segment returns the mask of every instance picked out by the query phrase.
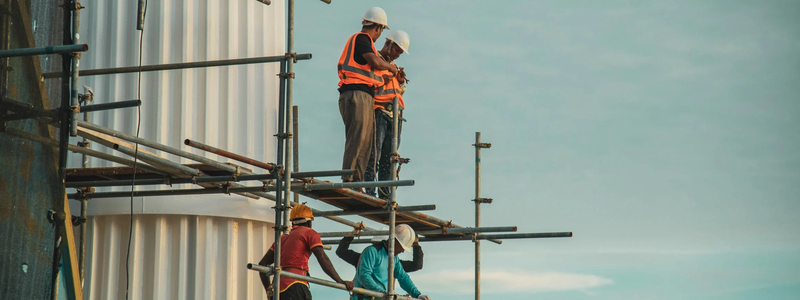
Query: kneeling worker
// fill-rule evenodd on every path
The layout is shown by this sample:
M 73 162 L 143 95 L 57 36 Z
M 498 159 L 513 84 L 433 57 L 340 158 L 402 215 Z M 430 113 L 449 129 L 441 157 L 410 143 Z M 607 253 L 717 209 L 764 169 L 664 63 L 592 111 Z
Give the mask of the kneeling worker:
M 311 209 L 303 204 L 295 206 L 291 211 L 290 218 L 293 225 L 290 234 L 281 236 L 280 266 L 284 272 L 289 272 L 301 275 L 308 276 L 308 262 L 311 252 L 315 255 L 322 270 L 336 282 L 345 285 L 349 292 L 354 287 L 352 282 L 342 280 L 331 263 L 322 246 L 322 242 L 319 234 L 310 227 L 314 219 Z M 280 281 L 280 298 L 286 300 L 312 300 L 308 282 L 281 276 Z M 274 263 L 274 243 L 261 260 L 260 265 L 267 266 Z M 271 280 L 265 273 L 259 273 L 267 294 L 271 295 Z
M 368 246 L 362 252 L 355 277 L 354 282 L 354 286 L 381 292 L 386 292 L 388 280 L 388 264 L 390 257 L 395 260 L 394 277 L 399 281 L 400 287 L 413 297 L 429 300 L 428 296 L 422 295 L 403 268 L 397 255 L 410 249 L 413 243 L 415 235 L 414 230 L 409 226 L 404 223 L 395 227 L 395 241 L 385 241 Z M 361 294 L 354 294 L 350 300 L 359 300 L 370 299 L 372 298 Z M 390 242 L 394 243 L 394 253 L 389 256 L 388 247 Z

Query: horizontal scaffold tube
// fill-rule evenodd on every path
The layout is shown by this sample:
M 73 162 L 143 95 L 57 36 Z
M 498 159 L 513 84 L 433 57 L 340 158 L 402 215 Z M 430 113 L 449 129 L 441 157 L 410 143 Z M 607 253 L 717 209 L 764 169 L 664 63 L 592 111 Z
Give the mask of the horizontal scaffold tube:
M 225 187 L 219 188 L 192 189 L 156 190 L 125 192 L 109 192 L 84 194 L 79 197 L 78 195 L 70 195 L 70 199 L 77 199 L 82 197 L 87 199 L 108 198 L 124 197 L 132 195 L 135 196 L 152 196 L 185 195 L 212 194 L 223 193 L 227 194 L 232 193 L 265 192 L 275 191 L 276 186 L 256 186 L 252 187 L 235 187 L 229 188 Z M 404 186 L 413 185 L 413 180 L 402 180 L 398 181 L 355 182 L 347 183 L 356 187 L 365 187 Z M 341 183 L 325 183 L 323 184 L 311 184 L 292 186 L 292 190 L 328 190 L 341 188 Z
M 68 145 L 68 150 L 77 153 L 84 154 L 98 158 L 125 165 L 132 166 L 134 165 L 134 161 L 128 159 L 81 147 L 74 145 Z M 22 138 L 38 142 L 53 147 L 59 147 L 58 141 L 24 132 L 15 129 L 7 128 L 4 132 L 21 138 Z M 139 168 L 162 175 L 168 175 L 168 173 L 157 169 L 149 165 L 147 165 L 139 161 L 137 164 Z
M 459 234 L 464 234 L 484 232 L 515 232 L 518 228 L 515 226 L 507 226 L 505 227 L 482 227 L 474 228 L 476 227 L 464 228 L 448 228 L 432 230 L 420 230 L 414 231 L 418 234 L 423 235 Z M 353 236 L 354 232 L 320 232 L 320 237 L 336 237 Z M 389 230 L 385 231 L 362 231 L 357 234 L 360 236 L 384 236 L 389 235 Z
M 257 174 L 253 175 L 242 175 L 236 176 L 232 175 L 214 176 L 199 177 L 194 179 L 190 178 L 162 178 L 138 179 L 134 182 L 133 180 L 107 180 L 85 181 L 78 181 L 66 182 L 66 187 L 99 187 L 120 186 L 143 185 L 161 185 L 206 183 L 223 182 L 238 182 L 275 179 L 276 174 Z M 314 171 L 293 173 L 292 176 L 298 178 L 321 176 L 340 176 L 346 173 L 352 173 L 353 170 L 335 170 L 331 171 Z M 168 173 L 162 172 L 158 174 L 166 175 Z M 134 161 L 130 161 L 131 166 Z M 159 171 L 153 168 L 152 170 Z
M 345 285 L 330 281 L 312 277 L 305 276 L 289 272 L 281 272 L 280 276 L 304 281 L 346 291 Z M 363 288 L 355 287 L 351 292 L 362 294 L 380 299 L 386 297 L 386 293 L 369 290 Z M 247 265 L 248 269 L 270 275 L 274 273 L 274 267 L 270 266 L 263 266 L 251 263 Z M 395 299 L 404 300 L 417 300 L 419 299 L 408 296 L 402 296 L 398 295 Z
M 258 167 L 266 170 L 271 171 L 275 168 L 275 165 L 271 163 L 267 163 L 263 162 L 240 155 L 224 150 L 216 148 L 206 144 L 188 139 L 185 139 L 184 142 L 185 145 L 189 146 L 235 160 Z
M 0 58 L 10 57 L 25 56 L 41 55 L 46 54 L 59 54 L 79 52 L 84 52 L 88 50 L 88 44 L 73 44 L 71 45 L 66 45 L 52 46 L 33 48 L 26 48 L 14 49 L 0 50 Z
M 135 73 L 141 71 L 142 72 L 200 68 L 250 64 L 261 63 L 278 62 L 287 58 L 284 54 L 279 56 L 272 56 L 251 58 L 233 59 L 209 61 L 176 63 L 144 66 L 138 67 L 124 67 L 100 69 L 82 70 L 79 72 L 79 76 L 108 75 L 112 74 Z M 60 72 L 43 73 L 43 78 L 57 78 L 64 75 Z M 311 53 L 296 54 L 297 60 L 307 60 L 312 58 Z
M 385 209 L 373 209 L 371 210 L 349 210 L 327 211 L 323 211 L 313 214 L 316 216 L 328 216 L 351 215 L 379 214 L 390 213 Z M 397 211 L 416 211 L 431 210 L 435 210 L 436 206 L 434 205 L 417 205 L 415 206 L 403 206 L 397 207 Z
M 137 107 L 141 105 L 141 100 L 128 100 L 126 101 L 122 101 L 90 105 L 80 106 L 79 109 L 81 113 L 114 109 L 133 107 Z
M 573 236 L 572 232 L 552 232 L 550 233 L 524 233 L 506 234 L 476 235 L 475 239 L 479 240 L 502 239 L 518 239 L 541 238 L 558 238 L 571 237 Z M 469 241 L 473 240 L 472 235 L 464 235 L 466 236 L 448 237 L 420 237 L 418 241 L 423 242 L 450 241 Z M 357 244 L 373 243 L 370 239 L 355 239 L 350 243 Z M 335 239 L 322 240 L 322 244 L 338 244 L 341 240 Z

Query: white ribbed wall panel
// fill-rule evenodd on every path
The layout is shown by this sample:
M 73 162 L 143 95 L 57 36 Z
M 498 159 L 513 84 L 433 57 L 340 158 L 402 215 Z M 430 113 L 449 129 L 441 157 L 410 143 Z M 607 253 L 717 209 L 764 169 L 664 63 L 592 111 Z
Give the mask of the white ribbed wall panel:
M 130 259 L 130 299 L 266 299 L 258 274 L 245 268 L 248 262 L 258 262 L 273 241 L 272 224 L 258 221 L 215 217 L 175 215 L 164 216 L 154 215 L 137 215 L 134 220 Z M 85 288 L 86 299 L 125 299 L 126 270 L 125 265 L 130 219 L 123 215 L 119 216 L 94 216 L 89 218 L 87 233 L 87 254 Z
M 255 159 L 268 162 L 275 162 L 275 139 L 278 101 L 278 63 L 151 72 L 142 72 L 140 137 L 222 161 L 227 159 L 182 145 L 184 140 L 188 138 Z M 143 65 L 282 55 L 285 51 L 285 7 L 283 1 L 274 1 L 268 6 L 254 0 L 204 1 L 165 0 L 148 2 L 142 54 Z M 135 30 L 137 1 L 102 0 L 98 1 L 81 1 L 86 8 L 81 11 L 81 43 L 88 43 L 91 49 L 82 56 L 81 69 L 88 69 L 137 66 L 139 54 L 139 31 Z M 81 76 L 79 83 L 94 88 L 95 104 L 137 99 L 137 73 L 118 75 Z M 132 135 L 136 133 L 136 109 L 130 108 L 92 113 L 90 122 Z M 111 166 L 113 163 L 90 157 L 90 167 Z M 71 154 L 70 167 L 80 167 L 80 155 Z M 176 162 L 187 163 L 191 162 L 166 153 L 159 153 L 164 157 Z M 95 143 L 91 149 L 112 153 L 114 151 Z
M 257 273 L 245 269 L 248 262 L 257 262 L 273 241 L 270 201 L 223 195 L 208 195 L 201 197 L 136 198 L 130 268 L 130 299 L 265 299 Z M 274 162 L 278 99 L 278 63 L 152 72 L 143 72 L 141 79 L 141 98 L 137 94 L 137 73 L 80 77 L 79 84 L 94 88 L 96 104 L 135 99 L 142 99 L 140 137 L 224 162 L 230 160 L 182 145 L 186 137 L 261 161 Z M 285 1 L 275 0 L 268 6 L 253 0 L 216 1 L 212 0 L 163 0 L 149 1 L 143 38 L 142 65 L 148 65 L 281 55 L 285 52 Z M 90 202 L 87 238 L 85 290 L 89 299 L 124 299 L 126 279 L 125 261 L 129 224 L 129 197 Z M 81 70 L 136 66 L 139 58 L 139 31 L 135 30 L 137 0 L 83 0 L 81 15 L 81 43 L 89 43 L 90 50 L 82 55 Z M 92 113 L 90 122 L 132 135 L 136 134 L 137 109 L 129 108 Z M 117 166 L 101 159 L 90 158 L 90 167 Z M 91 149 L 125 157 L 126 156 L 93 142 Z M 173 162 L 194 162 L 148 148 Z M 69 167 L 81 167 L 81 155 L 70 154 Z

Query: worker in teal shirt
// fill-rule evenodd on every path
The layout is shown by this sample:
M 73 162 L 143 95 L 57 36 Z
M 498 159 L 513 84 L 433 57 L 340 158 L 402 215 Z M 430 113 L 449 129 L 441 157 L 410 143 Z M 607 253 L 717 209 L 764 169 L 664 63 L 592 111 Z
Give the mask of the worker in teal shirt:
M 377 243 L 367 247 L 362 252 L 355 277 L 353 281 L 354 286 L 381 292 L 386 292 L 388 280 L 388 240 L 381 243 Z M 395 252 L 393 256 L 395 260 L 394 277 L 399 281 L 400 287 L 413 297 L 427 300 L 431 299 L 428 296 L 422 295 L 404 270 L 397 255 L 411 248 L 413 243 L 415 234 L 413 229 L 404 223 L 395 227 Z M 357 300 L 372 299 L 372 297 L 355 293 L 350 300 Z

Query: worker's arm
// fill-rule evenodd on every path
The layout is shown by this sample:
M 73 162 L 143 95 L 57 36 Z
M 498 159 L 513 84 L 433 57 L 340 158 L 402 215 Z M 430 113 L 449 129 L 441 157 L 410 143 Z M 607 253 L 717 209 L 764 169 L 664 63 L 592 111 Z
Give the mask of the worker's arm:
M 260 265 L 264 266 L 268 266 L 274 263 L 274 252 L 272 248 L 272 246 L 260 261 L 259 264 Z M 270 276 L 268 276 L 264 273 L 259 272 L 259 274 L 262 284 L 267 292 L 269 291 L 271 282 Z
M 357 266 L 360 255 L 360 253 L 354 251 L 349 249 L 350 245 L 354 238 L 355 237 L 345 237 L 340 241 L 336 251 L 336 255 L 348 263 L 354 266 Z
M 412 280 L 404 270 L 401 263 L 394 269 L 395 277 L 398 281 L 402 289 L 408 293 L 413 297 L 418 297 L 421 293 L 414 284 Z M 399 260 L 395 256 L 396 261 Z
M 403 269 L 407 272 L 414 272 L 423 269 L 423 258 L 424 254 L 420 245 L 416 242 L 412 245 L 413 253 L 413 260 L 409 261 L 401 260 L 401 265 L 402 263 Z
M 373 246 L 369 246 L 362 252 L 360 261 L 358 265 L 356 274 L 361 284 L 366 289 L 381 292 L 385 292 L 386 290 L 382 283 L 375 280 L 373 274 L 376 267 L 379 263 L 378 251 Z
M 342 280 L 334 268 L 328 257 L 325 253 L 321 245 L 311 248 L 312 253 L 314 254 L 318 261 L 321 267 L 326 274 L 336 282 L 341 284 L 345 284 L 348 291 L 352 290 L 353 286 L 352 282 Z
M 398 71 L 397 67 L 392 64 L 387 62 L 374 53 L 368 52 L 361 55 L 368 61 L 366 62 L 376 70 L 388 70 L 395 75 Z

